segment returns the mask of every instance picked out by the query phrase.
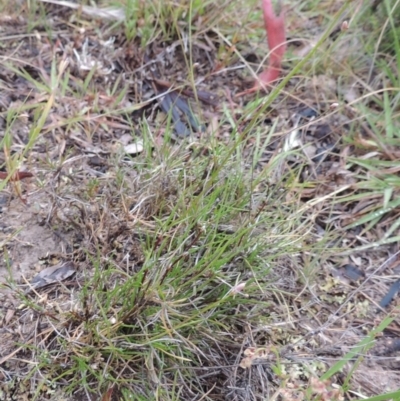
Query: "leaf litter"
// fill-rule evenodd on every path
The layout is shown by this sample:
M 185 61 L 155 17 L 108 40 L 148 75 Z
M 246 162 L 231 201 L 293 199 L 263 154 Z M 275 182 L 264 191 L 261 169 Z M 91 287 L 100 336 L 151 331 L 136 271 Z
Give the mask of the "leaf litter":
M 76 299 L 72 289 L 84 279 L 80 269 L 90 261 L 76 248 L 84 248 L 95 254 L 99 247 L 107 254 L 113 249 L 124 249 L 114 262 L 126 266 L 121 254 L 129 255 L 133 273 L 137 273 L 144 258 L 140 244 L 143 236 L 127 213 L 116 214 L 113 204 L 122 204 L 104 183 L 115 179 L 116 173 L 109 159 L 116 156 L 115 144 L 127 135 L 132 135 L 132 143 L 125 144 L 125 152 L 134 156 L 142 153 L 141 122 L 146 121 L 155 137 L 164 135 L 164 125 L 170 117 L 178 138 L 192 135 L 202 138 L 207 116 L 222 115 L 220 104 L 224 102 L 230 110 L 240 133 L 251 119 L 244 120 L 241 114 L 251 98 L 229 98 L 227 92 L 248 94 L 241 70 L 218 71 L 217 48 L 222 45 L 208 32 L 199 34 L 191 47 L 193 62 L 196 66 L 196 95 L 192 88 L 185 59 L 186 48 L 178 38 L 167 43 L 155 41 L 143 49 L 119 36 L 99 37 L 98 29 L 73 29 L 66 23 L 75 11 L 64 12 L 59 3 L 45 10 L 52 16 L 53 39 L 43 31 L 20 39 L 18 35 L 27 35 L 27 20 L 12 15 L 2 29 L 11 39 L 7 40 L 7 55 L 2 57 L 5 67 L 0 76 L 2 87 L 0 118 L 3 139 L 6 126 L 5 113 L 11 109 L 18 113 L 22 106 L 44 101 L 49 88 L 52 60 L 69 59 L 69 87 L 76 91 L 58 96 L 42 135 L 34 146 L 28 162 L 30 172 L 38 181 L 20 183 L 28 200 L 28 206 L 20 205 L 11 188 L 2 208 L 2 241 L 7 238 L 6 252 L 11 258 L 0 269 L 10 268 L 14 277 L 20 268 L 26 276 L 47 265 L 30 283 L 35 290 L 45 291 L 44 308 L 51 317 L 53 305 L 65 311 L 73 310 Z M 342 399 L 330 382 L 318 383 L 310 373 L 320 363 L 326 370 L 332 361 L 339 359 L 363 338 L 365 328 L 372 329 L 376 323 L 376 306 L 387 307 L 390 302 L 399 303 L 393 296 L 383 305 L 381 299 L 397 285 L 392 277 L 398 263 L 397 247 L 393 244 L 352 256 L 331 252 L 318 265 L 316 288 L 309 288 L 301 266 L 313 265 L 313 255 L 301 252 L 275 259 L 276 266 L 264 284 L 270 287 L 270 293 L 261 296 L 271 303 L 269 324 L 233 329 L 237 343 L 206 356 L 200 381 L 213 397 L 243 400 L 260 399 L 280 388 L 282 398 L 292 399 L 309 386 L 324 399 Z M 294 80 L 289 85 L 292 96 L 279 96 L 271 105 L 264 123 L 267 128 L 278 120 L 277 131 L 255 169 L 261 169 L 285 146 L 288 151 L 300 146 L 305 158 L 294 156 L 281 165 L 278 175 L 297 170 L 299 179 L 293 190 L 303 205 L 346 187 L 346 193 L 356 194 L 360 167 L 353 165 L 349 169 L 349 155 L 364 157 L 366 140 L 382 159 L 393 154 L 394 148 L 379 149 L 373 142 L 368 125 L 357 123 L 359 117 L 351 106 L 332 111 L 332 104 L 340 101 L 336 96 L 336 84 L 323 74 L 302 82 Z M 31 343 L 36 313 L 26 308 L 20 310 L 19 300 L 8 290 L 1 295 L 4 318 L 0 331 L 4 340 L 0 358 L 7 390 L 24 387 L 11 379 L 24 377 L 29 371 L 28 365 L 20 365 L 17 358 L 30 357 L 12 338 L 18 334 L 19 342 Z M 344 247 L 351 249 L 379 240 L 389 225 L 387 219 L 369 231 L 360 231 L 355 227 L 344 231 L 356 212 L 362 215 L 376 207 L 376 203 L 364 205 L 354 202 L 310 208 L 309 217 L 315 223 L 307 241 L 319 241 L 323 233 L 335 230 L 344 234 L 338 243 L 328 244 L 328 248 Z M 397 325 L 392 324 L 366 356 L 361 374 L 354 374 L 354 381 L 366 391 L 373 394 L 398 387 L 396 356 L 399 351 Z M 160 177 L 160 191 L 151 191 L 136 204 L 133 189 L 126 209 L 141 210 L 140 218 L 147 230 L 153 231 L 154 195 L 174 202 L 174 184 Z M 28 130 L 18 129 L 18 122 L 29 125 L 31 121 L 19 114 L 13 129 L 13 152 L 19 152 L 18 144 L 27 144 Z M 351 264 L 365 277 L 353 283 L 334 276 L 334 270 Z M 81 187 L 90 181 L 93 195 L 104 191 L 108 202 L 101 206 L 80 197 Z M 351 147 L 343 140 L 351 129 L 356 129 L 360 147 Z M 218 128 L 221 141 L 230 141 L 231 126 L 224 121 Z M 53 327 L 42 319 L 42 331 L 35 340 L 42 344 Z M 279 358 L 286 365 L 287 375 L 279 375 L 272 368 Z M 75 284 L 49 286 L 76 274 Z M 80 130 L 68 129 L 71 117 L 79 120 Z M 283 304 L 276 289 L 286 291 L 291 294 Z M 117 110 L 131 110 L 130 118 L 135 124 L 134 133 L 126 115 Z M 53 169 L 45 164 L 61 157 L 64 161 Z M 70 262 L 60 263 L 60 255 L 74 257 Z M 95 87 L 86 86 L 85 81 L 90 73 Z M 125 169 L 128 178 L 135 182 L 135 172 Z M 313 309 L 313 315 L 303 315 L 306 307 Z M 251 155 L 251 140 L 243 152 Z M 338 314 L 342 305 L 346 305 L 349 312 Z M 270 50 L 281 44 L 269 40 Z M 17 233 L 15 239 L 7 240 L 13 232 Z M 17 332 L 20 322 L 24 325 L 22 332 Z M 1 171 L 2 179 L 9 175 L 6 171 Z M 118 273 L 112 280 L 123 280 Z M 79 334 L 77 330 L 69 333 L 72 337 Z M 215 372 L 211 380 L 206 372 Z M 290 319 L 285 311 L 290 306 Z M 374 380 L 365 372 L 373 372 Z M 19 215 L 11 213 L 19 208 Z M 121 19 L 120 13 L 111 13 Z M 54 222 L 63 229 L 54 228 Z M 279 349 L 271 353 L 272 346 Z

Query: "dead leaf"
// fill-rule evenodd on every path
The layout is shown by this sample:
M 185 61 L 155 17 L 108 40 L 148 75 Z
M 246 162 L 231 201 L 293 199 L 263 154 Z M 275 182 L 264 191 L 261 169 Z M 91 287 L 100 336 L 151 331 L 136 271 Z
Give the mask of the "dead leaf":
M 275 355 L 271 353 L 270 347 L 262 347 L 258 348 L 254 347 L 250 347 L 243 351 L 243 353 L 245 356 L 241 361 L 239 365 L 241 367 L 244 369 L 249 368 L 251 367 L 253 363 L 256 359 L 269 360 L 273 358 L 274 356 Z
M 246 369 L 251 367 L 252 363 L 252 361 L 253 361 L 251 357 L 246 357 L 242 359 L 239 365 L 241 368 Z
M 15 313 L 15 310 L 11 309 L 7 309 L 6 316 L 4 318 L 4 322 L 6 325 L 10 322 L 13 317 Z
M 59 282 L 73 275 L 76 271 L 74 263 L 70 261 L 65 262 L 57 264 L 58 265 L 48 267 L 44 269 L 32 279 L 30 283 L 30 288 L 25 292 L 27 293 L 34 289 L 38 289 L 51 284 Z

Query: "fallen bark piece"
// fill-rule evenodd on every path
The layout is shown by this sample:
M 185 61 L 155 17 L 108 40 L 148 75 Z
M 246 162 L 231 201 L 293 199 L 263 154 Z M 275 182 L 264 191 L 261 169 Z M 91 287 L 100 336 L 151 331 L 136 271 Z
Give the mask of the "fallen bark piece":
M 10 177 L 9 181 L 16 182 L 14 181 L 19 181 L 26 178 L 30 178 L 33 177 L 33 174 L 28 172 L 23 172 L 17 171 Z M 4 172 L 0 171 L 0 179 L 5 179 L 10 175 L 6 172 Z
M 278 78 L 281 71 L 282 60 L 286 50 L 285 19 L 282 5 L 279 0 L 279 6 L 280 10 L 279 15 L 276 15 L 272 4 L 272 0 L 262 0 L 262 7 L 263 11 L 265 28 L 267 35 L 267 40 L 270 51 L 270 56 L 267 68 L 259 74 L 257 79 L 252 88 L 235 95 L 240 96 L 258 91 L 262 89 L 266 89 L 267 86 Z

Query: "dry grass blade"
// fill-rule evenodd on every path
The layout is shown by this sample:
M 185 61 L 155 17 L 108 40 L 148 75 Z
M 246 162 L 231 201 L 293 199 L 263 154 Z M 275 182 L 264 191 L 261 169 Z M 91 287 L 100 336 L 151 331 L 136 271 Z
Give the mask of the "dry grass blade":
M 41 2 L 53 4 L 81 11 L 88 16 L 96 18 L 100 18 L 109 20 L 122 21 L 125 19 L 125 11 L 121 8 L 110 8 L 112 7 L 105 8 L 101 8 L 77 4 L 69 1 L 49 0 L 40 0 Z

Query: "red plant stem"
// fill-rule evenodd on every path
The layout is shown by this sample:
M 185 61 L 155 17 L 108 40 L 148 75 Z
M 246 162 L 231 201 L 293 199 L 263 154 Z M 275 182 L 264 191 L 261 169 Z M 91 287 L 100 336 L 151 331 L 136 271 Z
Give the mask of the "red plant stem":
M 272 0 L 262 0 L 262 7 L 263 11 L 265 28 L 267 35 L 267 41 L 270 51 L 270 56 L 268 66 L 265 70 L 260 73 L 252 88 L 238 94 L 236 96 L 252 93 L 257 91 L 263 89 L 278 78 L 281 70 L 282 60 L 286 50 L 285 19 L 281 3 L 281 10 L 278 16 L 275 14 L 272 3 Z

